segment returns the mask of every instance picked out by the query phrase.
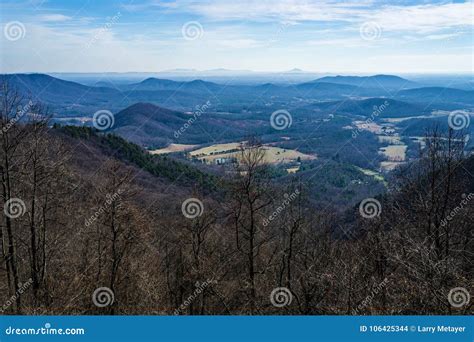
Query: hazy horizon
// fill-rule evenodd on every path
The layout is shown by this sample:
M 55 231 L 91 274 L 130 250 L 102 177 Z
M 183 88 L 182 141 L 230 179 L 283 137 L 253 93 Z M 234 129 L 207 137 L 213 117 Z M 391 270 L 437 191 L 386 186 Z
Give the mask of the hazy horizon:
M 474 75 L 474 71 L 464 71 L 454 72 L 448 71 L 444 72 L 440 71 L 434 72 L 389 72 L 385 71 L 362 72 L 347 70 L 336 71 L 326 70 L 317 71 L 311 70 L 301 70 L 297 72 L 292 69 L 288 70 L 268 70 L 270 71 L 258 70 L 230 69 L 223 68 L 205 69 L 191 69 L 178 68 L 174 69 L 170 69 L 143 71 L 138 70 L 124 71 L 54 71 L 54 70 L 42 72 L 33 70 L 17 72 L 5 72 L 5 74 L 83 74 L 81 75 L 90 74 L 166 74 L 192 73 L 193 72 L 197 73 L 216 72 L 237 73 L 244 75 L 249 74 L 273 74 L 294 73 L 320 75 L 345 76 L 369 76 L 382 75 L 405 76 L 441 76 L 458 75 L 469 76 Z

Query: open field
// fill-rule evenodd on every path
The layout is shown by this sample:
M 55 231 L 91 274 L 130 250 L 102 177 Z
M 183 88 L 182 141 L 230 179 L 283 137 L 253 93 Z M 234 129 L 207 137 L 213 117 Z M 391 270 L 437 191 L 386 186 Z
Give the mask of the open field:
M 398 162 L 384 161 L 380 163 L 380 170 L 383 172 L 388 172 L 393 170 L 399 166 L 404 164 L 404 162 Z
M 171 153 L 176 152 L 182 152 L 191 150 L 197 147 L 199 145 L 195 145 L 175 144 L 171 144 L 166 147 L 161 149 L 151 150 L 150 153 L 155 155 Z
M 371 132 L 375 134 L 381 134 L 383 133 L 382 128 L 383 127 L 374 122 L 360 121 L 356 121 L 352 122 L 354 123 L 357 128 L 357 129 Z
M 375 171 L 368 169 L 366 169 L 355 166 L 357 170 L 358 170 L 364 174 L 370 176 L 379 181 L 384 183 L 385 187 L 386 186 L 388 185 L 383 176 L 379 173 Z
M 201 148 L 197 150 L 190 152 L 190 156 L 195 157 L 207 156 L 219 154 L 224 154 L 230 151 L 238 150 L 240 147 L 241 143 L 237 142 L 233 143 L 218 144 L 209 146 Z
M 379 135 L 378 138 L 379 142 L 382 143 L 386 143 L 390 145 L 400 145 L 404 143 L 402 142 L 401 141 L 401 137 L 399 136 L 393 136 L 383 135 Z
M 189 153 L 190 156 L 199 159 L 208 163 L 221 163 L 221 161 L 226 161 L 230 159 L 239 157 L 239 150 L 242 143 L 228 143 L 224 144 L 218 144 L 202 148 Z M 302 160 L 311 160 L 316 159 L 316 156 L 302 153 L 295 150 L 285 149 L 278 147 L 264 145 L 263 147 L 265 151 L 265 162 L 272 164 L 287 163 L 293 162 L 299 159 Z
M 384 155 L 390 161 L 397 161 L 395 162 L 405 161 L 406 156 L 407 146 L 405 145 L 390 145 L 388 146 L 379 148 L 380 152 L 380 153 Z
M 286 170 L 289 174 L 293 174 L 299 171 L 300 167 L 298 166 L 299 167 L 294 167 L 286 169 Z

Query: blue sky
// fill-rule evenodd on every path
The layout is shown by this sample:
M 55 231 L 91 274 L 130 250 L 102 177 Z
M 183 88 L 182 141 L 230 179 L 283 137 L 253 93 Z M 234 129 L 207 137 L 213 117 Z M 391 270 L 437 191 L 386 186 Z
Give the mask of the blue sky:
M 317 72 L 390 73 L 472 73 L 474 37 L 473 31 L 474 1 L 427 1 L 417 0 L 383 1 L 371 0 L 319 1 L 297 0 L 242 0 L 166 1 L 144 0 L 139 1 L 49 0 L 1 0 L 1 72 L 112 72 L 145 71 L 152 72 L 179 68 L 204 70 L 220 68 L 265 71 L 280 71 L 295 68 Z

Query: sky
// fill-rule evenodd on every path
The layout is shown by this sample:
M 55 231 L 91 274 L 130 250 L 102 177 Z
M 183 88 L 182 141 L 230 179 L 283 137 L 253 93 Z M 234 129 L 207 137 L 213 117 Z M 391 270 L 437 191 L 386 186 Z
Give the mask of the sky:
M 297 68 L 307 71 L 328 73 L 473 73 L 474 57 L 474 0 L 442 1 L 407 0 L 393 1 L 364 0 L 320 1 L 296 0 L 206 0 L 200 1 L 112 0 L 2 0 L 0 7 L 0 21 L 2 28 L 0 39 L 1 58 L 0 73 L 29 72 L 155 72 L 174 69 L 226 69 L 276 72 Z

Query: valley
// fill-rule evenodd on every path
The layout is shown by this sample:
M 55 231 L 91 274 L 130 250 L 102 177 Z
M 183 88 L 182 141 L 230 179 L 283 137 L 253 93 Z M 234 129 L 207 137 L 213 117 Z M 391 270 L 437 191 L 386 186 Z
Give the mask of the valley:
M 334 341 L 371 340 L 421 337 L 452 318 L 458 327 L 473 312 L 474 190 L 474 77 L 472 59 L 473 0 L 400 1 L 216 0 L 129 0 L 123 1 L 1 0 L 2 21 L 0 79 L 0 309 L 9 340 L 22 335 L 72 335 L 90 341 L 249 341 L 268 342 Z M 373 335 L 377 327 L 394 327 L 403 326 L 402 335 Z M 430 316 L 417 332 L 412 324 L 414 314 Z M 211 322 L 208 330 L 199 320 L 175 317 L 196 314 Z M 371 326 L 371 316 L 385 324 Z
M 99 80 L 85 85 L 40 74 L 16 74 L 2 76 L 20 90 L 45 89 L 37 92 L 39 99 L 53 110 L 50 120 L 52 124 L 95 127 L 94 114 L 105 110 L 111 113 L 110 124 L 104 132 L 118 135 L 148 150 L 150 154 L 188 162 L 195 166 L 218 174 L 238 164 L 241 144 L 251 138 L 257 138 L 265 151 L 264 161 L 272 167 L 272 179 L 287 182 L 294 178 L 311 179 L 318 176 L 318 169 L 332 164 L 333 171 L 345 179 L 341 184 L 361 184 L 367 181 L 379 183 L 373 193 L 385 190 L 390 173 L 416 160 L 420 152 L 426 145 L 426 132 L 436 126 L 443 130 L 449 128 L 449 118 L 454 115 L 462 120 L 470 120 L 474 112 L 474 96 L 467 96 L 468 90 L 426 86 L 422 83 L 393 75 L 355 76 L 330 76 L 295 84 L 270 83 L 258 84 L 227 83 L 221 84 L 206 80 L 174 80 L 149 77 L 143 80 L 111 85 Z M 361 197 L 356 188 L 341 197 L 335 195 L 334 199 L 348 205 Z M 473 126 L 466 125 L 465 133 L 473 134 Z M 467 149 L 472 150 L 474 142 L 467 140 Z M 332 180 L 327 178 L 328 187 L 333 187 Z M 320 195 L 311 194 L 315 199 Z
M 44 87 L 44 91 L 38 92 L 39 99 L 54 110 L 50 122 L 62 125 L 80 125 L 93 126 L 92 113 L 105 109 L 113 112 L 113 124 L 106 131 L 117 134 L 149 150 L 151 154 L 183 158 L 194 163 L 203 163 L 217 169 L 237 161 L 239 144 L 252 136 L 258 137 L 266 150 L 266 161 L 284 174 L 298 175 L 315 168 L 315 161 L 330 161 L 337 157 L 338 162 L 374 172 L 388 173 L 416 159 L 418 153 L 425 145 L 425 131 L 434 125 L 446 129 L 451 112 L 469 119 L 473 116 L 474 96 L 466 96 L 469 90 L 427 87 L 418 81 L 411 81 L 397 76 L 381 75 L 360 77 L 350 76 L 329 76 L 297 84 L 221 84 L 203 80 L 171 80 L 150 77 L 138 82 L 122 83 L 109 88 L 107 83 L 98 81 L 90 85 L 84 85 L 40 74 L 3 75 L 16 87 L 32 90 Z M 275 129 L 271 114 L 286 111 L 287 126 Z M 472 125 L 465 128 L 472 132 Z

